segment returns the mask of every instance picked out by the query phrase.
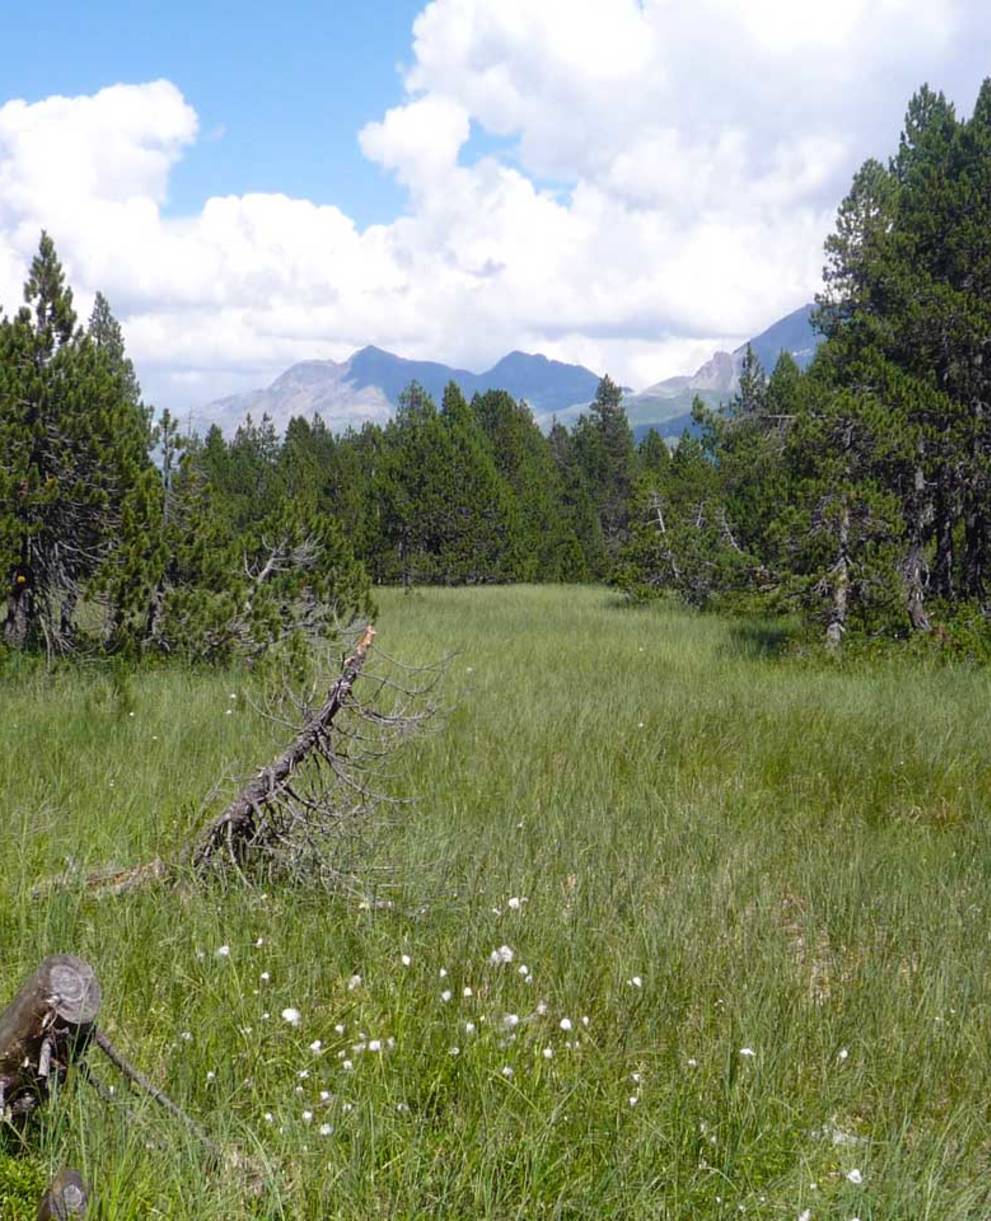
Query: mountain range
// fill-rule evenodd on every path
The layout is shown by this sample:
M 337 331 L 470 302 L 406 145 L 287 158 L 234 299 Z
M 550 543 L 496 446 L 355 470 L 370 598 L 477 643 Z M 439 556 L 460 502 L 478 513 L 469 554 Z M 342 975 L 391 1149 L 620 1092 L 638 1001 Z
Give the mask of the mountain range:
M 582 366 L 549 359 L 542 355 L 513 351 L 480 375 L 436 362 L 406 359 L 369 345 L 345 361 L 309 360 L 291 366 L 266 388 L 238 394 L 211 402 L 198 415 L 230 433 L 249 411 L 257 420 L 266 412 L 281 430 L 291 417 L 319 414 L 334 431 L 372 421 L 383 423 L 391 416 L 401 392 L 415 379 L 438 403 L 448 382 L 454 380 L 467 397 L 489 389 L 504 389 L 517 399 L 526 399 L 541 425 L 548 426 L 554 416 L 568 423 L 584 410 L 593 397 L 601 376 Z M 627 413 L 637 436 L 654 426 L 664 435 L 678 435 L 690 421 L 691 402 L 697 394 L 713 406 L 729 398 L 737 388 L 746 343 L 731 353 L 717 352 L 693 374 L 669 378 L 623 397 Z M 782 349 L 790 352 L 802 368 L 808 365 L 819 341 L 809 322 L 813 307 L 808 304 L 781 319 L 750 341 L 765 370 L 771 371 Z

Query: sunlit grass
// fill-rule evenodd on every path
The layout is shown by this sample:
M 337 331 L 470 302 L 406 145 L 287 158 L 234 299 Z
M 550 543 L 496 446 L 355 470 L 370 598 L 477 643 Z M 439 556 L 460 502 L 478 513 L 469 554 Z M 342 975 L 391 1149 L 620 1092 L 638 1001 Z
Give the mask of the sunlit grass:
M 622 607 L 602 589 L 518 588 L 381 594 L 380 648 L 408 662 L 454 653 L 443 693 L 450 712 L 402 761 L 400 782 L 419 802 L 377 839 L 369 865 L 391 864 L 388 911 L 297 890 L 156 890 L 101 901 L 72 890 L 39 902 L 30 889 L 66 865 L 132 864 L 180 843 L 211 788 L 266 761 L 280 733 L 250 711 L 251 676 L 145 672 L 116 685 L 103 673 L 40 675 L 2 685 L 0 982 L 7 996 L 43 954 L 67 949 L 92 960 L 104 985 L 104 1023 L 125 1050 L 221 1141 L 253 1157 L 265 1181 L 256 1196 L 236 1169 L 210 1171 L 194 1141 L 148 1101 L 109 1107 L 83 1086 L 71 1086 L 38 1133 L 41 1168 L 77 1163 L 98 1186 L 103 1217 L 718 1217 L 963 1218 L 988 1216 L 989 976 L 989 680 L 983 672 L 894 667 L 859 675 L 804 667 L 772 656 L 773 637 L 714 618 Z M 489 961 L 505 945 L 513 961 Z

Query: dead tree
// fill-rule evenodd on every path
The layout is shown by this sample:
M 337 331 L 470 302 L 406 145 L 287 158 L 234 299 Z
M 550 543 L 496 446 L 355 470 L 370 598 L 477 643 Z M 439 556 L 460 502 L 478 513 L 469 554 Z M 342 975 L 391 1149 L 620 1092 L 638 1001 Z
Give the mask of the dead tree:
M 72 955 L 56 955 L 44 959 L 0 1016 L 0 1113 L 13 1117 L 25 1117 L 49 1095 L 54 1081 L 62 1079 L 69 1065 L 83 1054 L 93 1035 L 101 998 L 101 990 L 93 970 L 86 962 Z
M 270 849 L 285 832 L 285 818 L 279 816 L 280 807 L 285 808 L 283 803 L 299 803 L 304 800 L 294 789 L 293 780 L 301 764 L 327 746 L 329 729 L 349 698 L 375 636 L 375 629 L 370 625 L 364 629 L 352 656 L 348 658 L 322 706 L 308 721 L 289 746 L 273 763 L 263 769 L 205 829 L 188 853 L 195 868 L 201 871 L 223 856 L 231 863 L 240 866 L 249 851 Z
M 342 859 L 367 833 L 373 814 L 398 802 L 384 791 L 384 779 L 397 739 L 420 727 L 436 712 L 428 697 L 443 670 L 443 665 L 424 668 L 399 681 L 383 673 L 370 676 L 362 671 L 376 634 L 370 624 L 364 630 L 317 708 L 313 691 L 307 699 L 284 693 L 291 703 L 292 720 L 270 714 L 271 718 L 294 729 L 290 744 L 271 763 L 257 771 L 220 813 L 216 814 L 170 858 L 160 858 L 123 870 L 100 870 L 85 878 L 87 888 L 101 894 L 119 894 L 152 881 L 232 874 L 243 880 L 250 869 L 368 895 L 353 871 Z M 72 875 L 62 875 L 35 888 L 36 896 L 73 882 Z M 356 699 L 353 688 L 361 676 L 370 694 L 366 701 Z

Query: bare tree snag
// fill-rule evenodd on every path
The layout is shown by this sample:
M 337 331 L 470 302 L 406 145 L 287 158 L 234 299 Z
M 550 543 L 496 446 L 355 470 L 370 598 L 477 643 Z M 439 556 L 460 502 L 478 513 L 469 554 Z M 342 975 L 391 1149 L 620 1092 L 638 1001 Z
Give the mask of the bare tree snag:
M 51 1182 L 40 1202 L 36 1221 L 71 1221 L 72 1218 L 84 1216 L 89 1203 L 90 1189 L 78 1171 L 66 1167 Z
M 220 857 L 226 857 L 229 862 L 240 865 L 249 849 L 267 847 L 278 833 L 277 821 L 271 818 L 277 803 L 290 789 L 292 779 L 298 767 L 324 740 L 335 718 L 347 702 L 375 636 L 375 629 L 368 624 L 359 639 L 354 652 L 345 662 L 340 675 L 332 686 L 324 703 L 284 752 L 271 764 L 262 770 L 207 827 L 188 854 L 196 870 L 202 870 Z
M 15 1116 L 28 1114 L 49 1094 L 53 1078 L 62 1079 L 68 1066 L 84 1052 L 92 1035 L 101 1000 L 101 990 L 92 967 L 83 960 L 71 955 L 56 955 L 44 959 L 0 1016 L 0 1113 Z

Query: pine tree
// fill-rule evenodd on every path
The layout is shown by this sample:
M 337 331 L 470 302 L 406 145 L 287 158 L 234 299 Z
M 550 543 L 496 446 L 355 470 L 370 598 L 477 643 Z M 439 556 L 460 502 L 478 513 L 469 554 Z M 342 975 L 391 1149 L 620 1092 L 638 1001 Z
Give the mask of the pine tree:
M 77 643 L 79 606 L 117 544 L 124 502 L 148 465 L 149 424 L 135 386 L 124 378 L 122 343 L 115 351 L 107 341 L 112 316 L 102 308 L 95 338 L 77 327 L 71 295 L 50 237 L 44 232 L 25 287 L 25 304 L 15 317 L 0 322 L 0 561 L 10 576 L 5 638 L 13 646 L 43 645 L 49 653 L 63 652 Z
M 596 506 L 608 555 L 614 558 L 627 538 L 629 505 L 636 465 L 633 438 L 622 403 L 622 390 L 606 375 L 601 380 L 588 414 L 580 418 L 574 432 L 575 453 Z

